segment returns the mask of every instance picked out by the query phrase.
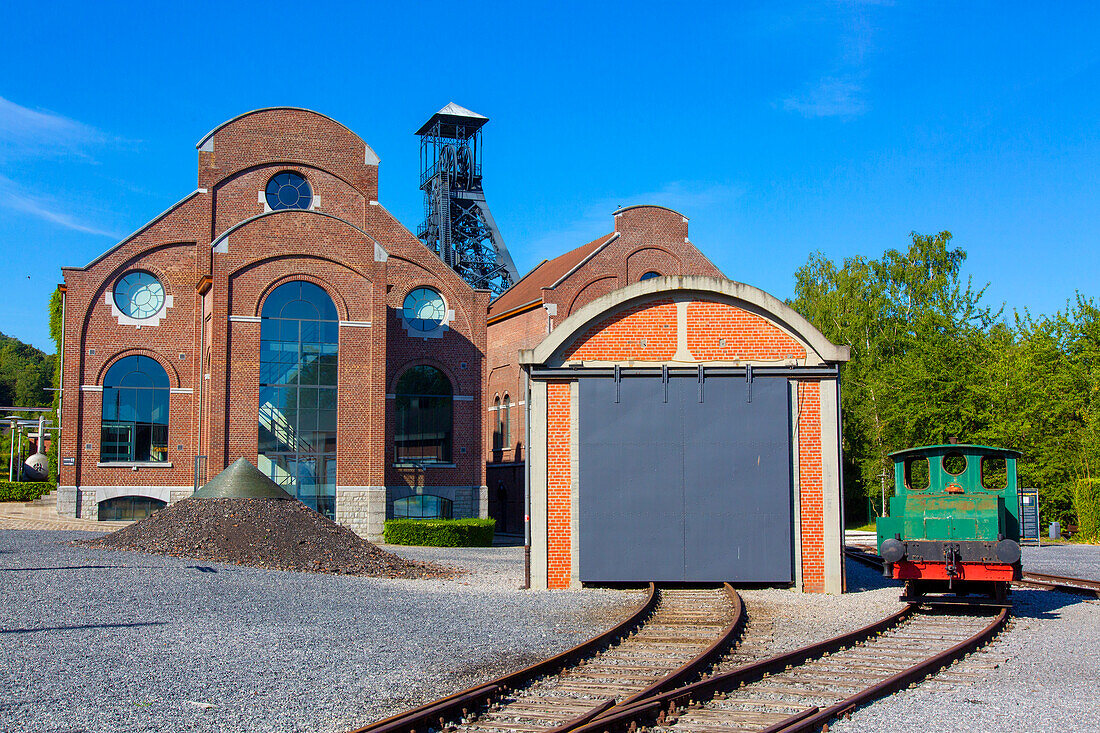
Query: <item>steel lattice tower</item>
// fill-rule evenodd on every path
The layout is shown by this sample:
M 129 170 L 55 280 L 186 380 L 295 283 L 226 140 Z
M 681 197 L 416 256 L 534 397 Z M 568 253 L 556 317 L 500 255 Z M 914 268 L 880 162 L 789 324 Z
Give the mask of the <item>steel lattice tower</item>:
M 481 130 L 488 118 L 450 102 L 426 122 L 416 133 L 420 138 L 420 186 L 425 195 L 425 218 L 416 235 L 472 287 L 491 291 L 495 299 L 518 279 L 517 271 L 488 207 L 482 185 Z

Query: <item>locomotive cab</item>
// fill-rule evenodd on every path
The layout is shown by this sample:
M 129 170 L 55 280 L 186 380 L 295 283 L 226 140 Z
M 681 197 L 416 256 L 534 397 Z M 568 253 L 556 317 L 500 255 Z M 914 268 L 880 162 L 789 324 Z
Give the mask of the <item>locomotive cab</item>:
M 912 602 L 983 603 L 964 598 L 969 595 L 989 596 L 995 604 L 1005 603 L 1010 581 L 1021 578 L 1016 463 L 1020 452 L 988 446 L 951 444 L 919 447 L 890 454 L 894 462 L 896 492 L 890 501 L 890 516 L 877 519 L 878 546 L 886 575 L 906 582 L 906 593 L 901 599 Z M 933 598 L 928 593 L 950 594 Z

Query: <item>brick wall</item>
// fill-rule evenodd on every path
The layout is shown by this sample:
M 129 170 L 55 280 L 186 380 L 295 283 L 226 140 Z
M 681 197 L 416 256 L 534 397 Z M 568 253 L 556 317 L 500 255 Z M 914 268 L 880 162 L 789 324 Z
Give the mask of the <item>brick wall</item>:
M 572 479 L 570 441 L 570 384 L 566 382 L 549 383 L 547 390 L 547 451 L 548 539 L 547 582 L 549 589 L 569 588 L 571 571 L 571 519 L 573 508 L 571 504 L 571 483 Z
M 407 473 L 393 467 L 393 402 L 385 397 L 402 371 L 415 364 L 434 364 L 448 374 L 454 390 L 454 467 L 427 469 L 420 476 L 421 487 L 445 486 L 465 513 L 484 513 L 483 401 L 488 293 L 473 290 L 377 202 L 377 159 L 362 140 L 344 126 L 318 113 L 282 108 L 249 113 L 218 127 L 199 150 L 199 191 L 85 268 L 66 268 L 66 337 L 61 458 L 73 458 L 75 466 L 61 466 L 62 486 L 189 486 L 195 455 L 209 456 L 204 481 L 239 457 L 257 460 L 260 313 L 267 294 L 290 280 L 309 280 L 327 291 L 339 313 L 337 485 L 349 488 L 347 511 L 337 513 L 358 530 L 377 525 L 378 491 L 409 486 Z M 145 353 L 164 365 L 171 381 L 168 466 L 99 466 L 101 393 L 80 386 L 98 387 L 109 364 L 130 353 Z M 157 275 L 174 302 L 156 325 L 120 325 L 104 296 L 124 272 L 145 269 Z M 454 317 L 441 338 L 423 339 L 407 332 L 400 315 L 406 293 L 424 284 L 440 291 Z M 291 169 L 308 178 L 315 197 L 312 210 L 266 213 L 261 194 L 272 174 Z M 91 517 L 87 496 L 68 492 L 62 505 Z M 363 519 L 369 504 L 372 520 Z
M 695 300 L 686 303 L 686 338 L 694 361 L 733 360 L 764 363 L 807 357 L 806 345 L 758 313 L 723 302 Z M 673 298 L 660 296 L 609 315 L 586 329 L 560 355 L 560 362 L 583 360 L 618 363 L 669 360 L 675 352 L 679 325 L 678 305 Z M 820 383 L 808 380 L 796 382 L 799 502 L 795 508 L 800 534 L 802 588 L 808 592 L 823 592 L 826 587 L 823 474 Z M 547 407 L 547 583 L 549 588 L 567 588 L 570 582 L 570 519 L 575 509 L 570 494 L 572 457 L 570 449 L 570 384 L 552 381 L 548 386 Z
M 802 579 L 805 592 L 823 592 L 825 581 L 824 549 L 822 454 L 820 412 L 820 394 L 819 383 L 815 381 L 802 381 L 797 383 L 798 409 L 800 522 L 801 540 Z
M 677 308 L 671 299 L 659 299 L 626 309 L 590 327 L 564 354 L 564 360 L 637 361 L 658 362 L 671 360 L 676 352 L 677 340 Z

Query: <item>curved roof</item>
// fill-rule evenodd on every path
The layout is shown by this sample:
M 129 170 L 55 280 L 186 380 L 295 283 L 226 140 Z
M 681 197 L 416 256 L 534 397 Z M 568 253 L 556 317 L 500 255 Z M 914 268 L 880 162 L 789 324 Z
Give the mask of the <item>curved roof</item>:
M 654 204 L 634 204 L 620 207 L 613 212 L 613 216 L 617 215 L 629 210 L 640 208 L 656 208 L 665 210 L 678 215 L 687 220 L 689 219 L 680 212 L 666 206 Z
M 223 128 L 241 119 L 258 113 L 282 110 L 306 112 L 326 119 L 342 127 L 366 145 L 366 144 L 359 135 L 342 123 L 322 113 L 307 108 L 288 106 L 274 106 L 272 107 L 259 108 L 238 115 L 218 125 L 205 135 L 195 146 L 197 149 L 201 148 L 208 140 Z
M 562 321 L 535 349 L 522 351 L 520 362 L 528 364 L 546 364 L 560 348 L 585 331 L 587 327 L 616 310 L 632 303 L 664 294 L 699 294 L 722 300 L 732 300 L 748 304 L 765 313 L 774 321 L 786 327 L 798 338 L 807 344 L 826 362 L 847 362 L 850 357 L 850 347 L 841 345 L 835 345 L 793 308 L 762 290 L 746 284 L 720 278 L 703 276 L 666 276 L 641 281 L 611 292 L 587 304 Z
M 993 454 L 1016 458 L 1023 456 L 1020 452 L 1015 450 L 977 444 L 938 444 L 911 448 L 889 453 L 889 457 L 896 460 L 903 460 L 908 457 L 943 453 L 951 451 L 966 453 Z

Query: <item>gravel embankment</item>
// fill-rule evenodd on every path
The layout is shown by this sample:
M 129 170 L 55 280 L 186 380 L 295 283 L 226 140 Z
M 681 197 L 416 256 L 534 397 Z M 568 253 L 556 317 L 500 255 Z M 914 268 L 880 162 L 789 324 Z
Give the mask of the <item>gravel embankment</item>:
M 298 501 L 273 498 L 197 498 L 191 497 L 155 512 L 141 521 L 109 534 L 80 542 L 91 547 L 125 550 L 235 564 L 268 569 L 370 576 L 392 578 L 449 578 L 455 574 L 453 569 L 432 563 L 415 562 L 385 551 Z
M 111 733 L 117 731 L 344 731 L 542 658 L 573 645 L 616 623 L 642 599 L 640 593 L 609 590 L 533 593 L 516 590 L 522 575 L 522 548 L 435 551 L 393 547 L 386 549 L 418 555 L 472 571 L 456 580 L 400 580 L 275 571 L 186 559 L 89 548 L 69 543 L 89 533 L 6 530 L 0 536 L 0 729 L 18 733 Z

